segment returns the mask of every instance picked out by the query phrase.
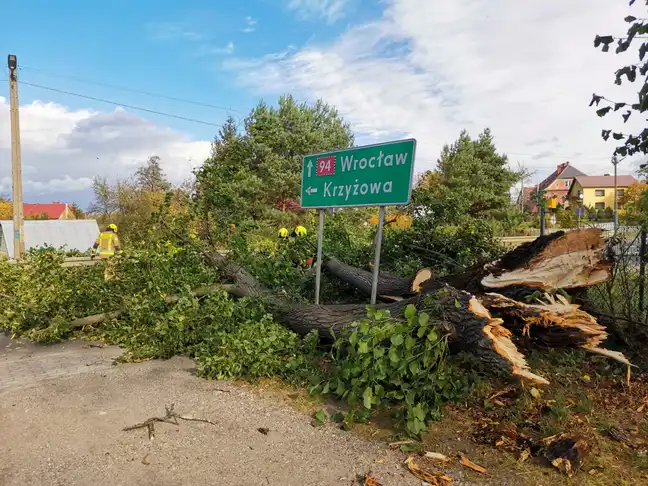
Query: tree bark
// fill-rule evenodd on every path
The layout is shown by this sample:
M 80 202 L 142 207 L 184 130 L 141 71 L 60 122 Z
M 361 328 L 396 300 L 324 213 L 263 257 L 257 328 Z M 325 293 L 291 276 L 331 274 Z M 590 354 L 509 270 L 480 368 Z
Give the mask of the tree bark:
M 431 277 L 431 272 L 427 269 L 421 269 L 414 278 L 405 278 L 379 273 L 378 282 L 378 295 L 388 297 L 404 297 L 414 295 L 418 290 L 416 287 L 421 285 L 425 281 Z M 350 285 L 366 296 L 371 295 L 372 282 L 373 276 L 372 272 L 359 268 L 348 265 L 333 257 L 329 257 L 323 266 L 334 276 Z

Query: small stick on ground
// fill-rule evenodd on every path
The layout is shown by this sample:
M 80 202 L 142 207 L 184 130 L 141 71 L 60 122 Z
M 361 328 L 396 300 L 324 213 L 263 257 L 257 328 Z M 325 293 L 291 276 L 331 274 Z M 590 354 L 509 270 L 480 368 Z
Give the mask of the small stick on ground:
M 148 430 L 149 440 L 153 440 L 155 436 L 154 425 L 156 423 L 169 423 L 175 425 L 179 425 L 178 419 L 186 421 L 202 422 L 211 424 L 212 425 L 216 425 L 216 423 L 206 419 L 187 417 L 177 414 L 174 410 L 174 402 L 169 406 L 165 406 L 166 414 L 164 417 L 152 417 L 141 423 L 126 427 L 121 430 L 125 431 L 129 431 L 147 427 Z

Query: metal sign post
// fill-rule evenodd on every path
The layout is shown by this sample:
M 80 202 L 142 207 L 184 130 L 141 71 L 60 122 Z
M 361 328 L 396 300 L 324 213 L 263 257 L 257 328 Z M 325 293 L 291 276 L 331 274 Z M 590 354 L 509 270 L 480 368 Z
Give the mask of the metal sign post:
M 318 239 L 317 248 L 316 275 L 315 286 L 315 304 L 319 306 L 320 300 L 320 290 L 322 258 L 323 239 L 324 223 L 324 215 L 325 211 L 321 208 L 319 211 Z
M 379 212 L 379 216 L 375 247 L 374 265 L 372 278 L 371 301 L 371 305 L 375 305 L 377 300 L 378 283 L 381 248 L 383 226 L 384 222 L 385 207 L 380 205 Z

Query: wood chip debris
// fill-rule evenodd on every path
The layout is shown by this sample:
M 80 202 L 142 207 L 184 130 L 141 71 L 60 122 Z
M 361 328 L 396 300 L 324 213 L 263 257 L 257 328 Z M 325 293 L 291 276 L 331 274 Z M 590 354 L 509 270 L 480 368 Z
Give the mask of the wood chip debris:
M 443 462 L 448 462 L 449 458 L 445 455 L 440 453 L 432 452 L 425 452 L 424 457 L 426 457 L 433 460 Z
M 413 456 L 409 456 L 405 462 L 406 465 L 412 475 L 419 479 L 428 483 L 433 486 L 448 486 L 454 479 L 443 472 L 417 465 L 414 461 Z
M 367 474 L 364 478 L 363 485 L 366 486 L 384 486 L 379 482 L 369 474 Z
M 460 463 L 464 466 L 482 474 L 487 475 L 488 475 L 488 472 L 484 467 L 477 464 L 471 461 L 467 456 L 462 453 L 459 453 L 460 461 Z
M 399 441 L 390 443 L 389 446 L 389 447 L 394 448 L 396 448 L 402 445 L 413 444 L 417 443 L 416 441 L 412 440 L 406 440 L 402 441 Z

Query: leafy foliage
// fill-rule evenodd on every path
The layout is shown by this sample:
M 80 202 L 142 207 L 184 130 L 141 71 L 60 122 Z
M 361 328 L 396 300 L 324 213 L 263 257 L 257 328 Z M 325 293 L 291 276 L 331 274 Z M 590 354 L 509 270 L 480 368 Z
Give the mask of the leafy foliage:
M 234 120 L 230 118 L 223 126 L 213 144 L 212 155 L 197 172 L 196 202 L 203 217 L 209 214 L 213 215 L 213 222 L 219 230 L 234 224 L 238 225 L 249 219 L 258 220 L 266 217 L 273 208 L 283 209 L 288 201 L 298 200 L 302 157 L 307 154 L 348 147 L 353 144 L 353 136 L 348 125 L 343 122 L 334 108 L 320 101 L 312 106 L 297 103 L 291 96 L 280 97 L 277 108 L 268 105 L 264 102 L 259 103 L 245 120 L 243 133 L 240 133 Z
M 103 275 L 98 267 L 88 266 L 65 268 L 61 266 L 65 255 L 61 252 L 50 248 L 28 252 L 24 265 L 15 265 L 5 261 L 0 261 L 0 310 L 0 326 L 9 329 L 11 333 L 19 335 L 31 329 L 41 329 L 53 323 L 60 325 L 74 318 L 93 314 L 102 302 L 114 303 L 103 285 Z M 84 282 L 81 287 L 78 282 Z
M 452 221 L 462 214 L 468 214 L 474 217 L 483 217 L 512 205 L 510 193 L 511 188 L 519 179 L 518 174 L 509 169 L 507 156 L 496 153 L 492 133 L 487 129 L 480 134 L 476 140 L 472 140 L 466 131 L 462 131 L 458 139 L 451 146 L 445 145 L 437 164 L 437 170 L 439 174 L 439 183 L 435 186 L 442 199 L 453 204 L 445 204 L 440 212 L 440 216 Z
M 625 123 L 632 117 L 633 113 L 640 114 L 648 111 L 648 84 L 646 75 L 648 74 L 648 61 L 645 57 L 648 50 L 648 43 L 645 39 L 648 32 L 648 19 L 638 19 L 633 16 L 628 16 L 623 20 L 630 25 L 625 36 L 621 37 L 615 37 L 611 35 L 596 35 L 594 42 L 594 48 L 601 48 L 602 52 L 609 52 L 612 44 L 616 41 L 615 53 L 620 54 L 635 46 L 639 62 L 619 68 L 615 73 L 615 84 L 621 85 L 625 82 L 634 83 L 639 79 L 642 84 L 638 92 L 638 98 L 636 102 L 614 101 L 593 93 L 590 106 L 597 106 L 596 114 L 600 117 L 604 117 L 609 114 L 621 110 L 621 117 Z M 607 141 L 611 135 L 614 141 L 623 141 L 622 145 L 617 146 L 614 152 L 615 155 L 624 156 L 640 153 L 644 154 L 648 153 L 648 129 L 644 129 L 639 133 L 628 133 L 614 132 L 610 129 L 604 129 L 601 134 L 603 139 Z M 635 4 L 635 0 L 630 0 L 629 5 Z
M 432 323 L 432 319 L 442 319 L 433 297 L 427 301 L 429 312 L 418 313 L 412 304 L 405 309 L 405 320 L 391 317 L 387 311 L 369 309 L 367 319 L 361 321 L 337 338 L 332 350 L 333 376 L 315 388 L 325 393 L 331 393 L 346 400 L 350 405 L 364 407 L 367 411 L 383 405 L 394 405 L 396 414 L 404 421 L 407 432 L 417 437 L 426 427 L 426 421 L 440 418 L 440 407 L 446 402 L 459 399 L 466 390 L 467 385 L 444 360 L 447 349 L 447 339 Z

